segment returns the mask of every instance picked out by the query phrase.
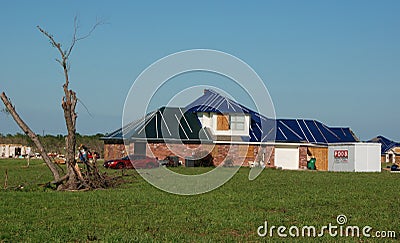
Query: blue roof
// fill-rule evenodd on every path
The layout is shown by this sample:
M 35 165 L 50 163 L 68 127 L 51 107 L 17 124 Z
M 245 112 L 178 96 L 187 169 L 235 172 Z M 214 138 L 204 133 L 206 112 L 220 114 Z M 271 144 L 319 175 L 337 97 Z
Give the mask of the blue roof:
M 395 147 L 400 147 L 400 143 L 398 143 L 387 138 L 383 136 L 379 136 L 377 137 L 372 139 L 367 142 L 374 142 L 381 143 L 381 154 L 385 154 L 387 152 L 391 149 Z
M 186 143 L 212 142 L 211 134 L 205 129 L 203 129 L 197 115 L 191 112 L 187 112 L 182 108 L 163 107 L 155 111 L 151 112 L 139 120 L 132 122 L 121 128 L 102 138 L 104 140 L 122 140 L 124 136 L 132 140 L 163 141 L 170 140 L 177 140 Z
M 205 89 L 203 95 L 185 107 L 188 111 L 197 112 L 212 112 L 224 114 L 229 113 L 250 113 L 251 110 L 232 100 L 226 97 L 221 95 L 213 90 Z
M 358 140 L 353 133 L 350 128 L 332 128 L 327 126 L 320 122 L 315 120 L 293 119 L 277 119 L 277 130 L 276 141 L 283 142 L 303 142 L 319 144 L 342 143 L 357 142 Z
M 257 142 L 265 142 L 272 141 L 281 142 L 310 143 L 321 144 L 338 143 L 357 142 L 358 140 L 350 128 L 331 128 L 316 120 L 292 119 L 271 119 L 264 116 L 212 90 L 205 90 L 203 95 L 194 101 L 186 107 L 187 111 L 195 113 L 200 112 L 212 112 L 225 114 L 234 113 L 245 113 L 250 115 L 251 119 L 251 123 L 249 129 L 249 137 L 242 137 L 242 141 Z
M 122 128 L 115 131 L 102 138 L 105 140 L 123 140 L 123 130 L 128 138 L 135 139 L 160 140 L 170 139 L 174 140 L 178 139 L 187 143 L 199 141 L 204 141 L 213 142 L 213 138 L 209 130 L 203 128 L 197 116 L 198 112 L 229 114 L 234 113 L 244 113 L 250 115 L 249 135 L 241 138 L 244 142 L 280 142 L 303 143 L 323 144 L 357 142 L 359 141 L 350 128 L 334 127 L 329 127 L 322 123 L 316 120 L 294 119 L 271 119 L 211 90 L 205 90 L 203 95 L 184 108 L 177 108 L 163 107 L 148 114 L 140 120 L 131 123 Z

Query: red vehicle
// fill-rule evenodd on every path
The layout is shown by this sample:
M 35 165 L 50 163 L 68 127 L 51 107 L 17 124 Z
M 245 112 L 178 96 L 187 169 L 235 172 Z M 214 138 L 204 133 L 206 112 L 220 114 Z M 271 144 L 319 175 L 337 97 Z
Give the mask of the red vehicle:
M 89 151 L 88 150 L 87 155 L 89 160 L 93 160 L 94 158 L 99 159 L 100 157 L 100 156 L 97 152 L 93 152 L 93 153 Z
M 123 169 L 142 168 L 152 168 L 159 167 L 159 164 L 157 158 L 152 158 L 145 155 L 131 155 L 118 159 L 106 161 L 103 165 L 105 168 L 118 169 Z

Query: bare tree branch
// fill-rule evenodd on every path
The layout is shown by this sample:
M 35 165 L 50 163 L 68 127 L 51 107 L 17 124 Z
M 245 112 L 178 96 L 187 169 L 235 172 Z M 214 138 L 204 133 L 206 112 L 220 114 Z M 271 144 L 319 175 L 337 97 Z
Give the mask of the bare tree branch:
M 68 51 L 65 51 L 65 54 L 66 58 L 69 58 L 70 54 L 71 54 L 74 47 L 77 42 L 84 39 L 88 38 L 95 30 L 98 26 L 105 24 L 105 22 L 97 20 L 96 21 L 96 22 L 89 31 L 88 33 L 82 36 L 78 37 L 77 34 L 79 27 L 78 19 L 76 15 L 75 17 L 74 20 L 74 31 L 72 40 L 69 49 L 68 47 Z
M 94 118 L 94 116 L 92 115 L 87 107 L 82 100 L 78 98 L 78 101 L 81 105 L 82 103 L 82 105 L 85 109 L 91 118 Z
M 38 137 L 20 117 L 18 113 L 16 111 L 10 100 L 6 95 L 4 92 L 0 96 L 4 104 L 11 115 L 19 126 L 30 138 L 35 144 L 38 149 L 39 149 L 40 153 L 46 164 L 49 168 L 53 174 L 53 176 L 55 180 L 59 180 L 60 176 L 56 166 L 55 165 L 47 154 Z
M 76 38 L 76 41 L 78 41 L 88 38 L 94 31 L 98 26 L 105 24 L 105 22 L 101 21 L 97 21 L 96 23 L 86 35 Z
M 42 32 L 46 37 L 48 37 L 49 40 L 52 46 L 56 48 L 59 52 L 63 59 L 65 57 L 64 53 L 61 48 L 61 44 L 56 42 L 52 35 L 50 34 L 39 26 L 36 27 L 40 30 L 38 31 Z
M 72 40 L 68 51 L 65 51 L 67 58 L 69 57 L 72 51 L 74 46 L 77 41 L 77 32 L 79 27 L 78 22 L 77 16 L 75 16 L 74 19 L 74 31 Z

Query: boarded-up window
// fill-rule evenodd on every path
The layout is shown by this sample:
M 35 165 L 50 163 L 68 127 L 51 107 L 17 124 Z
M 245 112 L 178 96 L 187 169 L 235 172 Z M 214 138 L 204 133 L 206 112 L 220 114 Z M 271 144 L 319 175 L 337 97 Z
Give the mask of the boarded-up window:
M 217 117 L 217 130 L 229 130 L 230 126 L 229 128 L 229 116 L 225 115 L 218 114 Z

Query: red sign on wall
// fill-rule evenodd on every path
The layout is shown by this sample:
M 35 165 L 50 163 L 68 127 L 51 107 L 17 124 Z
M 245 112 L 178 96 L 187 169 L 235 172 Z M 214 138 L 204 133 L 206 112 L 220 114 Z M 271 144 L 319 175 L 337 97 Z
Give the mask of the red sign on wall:
M 348 159 L 349 155 L 348 150 L 334 150 L 334 161 L 338 163 L 347 163 L 348 161 Z
M 344 158 L 348 159 L 348 150 L 334 150 L 334 157 L 337 158 Z

